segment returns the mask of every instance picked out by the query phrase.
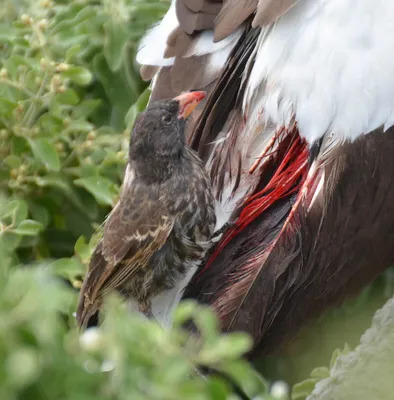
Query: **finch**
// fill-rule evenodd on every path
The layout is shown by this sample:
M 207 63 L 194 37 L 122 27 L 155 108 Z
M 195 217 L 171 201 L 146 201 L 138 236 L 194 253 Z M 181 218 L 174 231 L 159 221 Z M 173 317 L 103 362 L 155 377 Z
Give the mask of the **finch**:
M 205 92 L 196 91 L 180 95 L 173 99 L 156 101 L 150 104 L 146 110 L 137 117 L 131 136 L 126 171 L 119 200 L 105 222 L 103 236 L 93 253 L 80 295 L 77 313 L 77 320 L 81 328 L 86 328 L 88 321 L 99 309 L 105 294 L 113 290 L 121 294 L 125 299 L 138 301 L 140 311 L 151 318 L 151 299 L 162 292 L 173 288 L 196 263 L 202 259 L 210 246 L 214 231 L 216 220 L 211 183 L 200 157 L 185 144 L 185 130 L 186 120 L 196 106 L 205 96 Z

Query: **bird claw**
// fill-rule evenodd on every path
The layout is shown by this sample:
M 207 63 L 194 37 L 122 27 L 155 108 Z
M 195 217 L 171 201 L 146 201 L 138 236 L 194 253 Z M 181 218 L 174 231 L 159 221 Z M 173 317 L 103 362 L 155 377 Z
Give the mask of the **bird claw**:
M 235 222 L 227 222 L 220 228 L 213 233 L 212 239 L 216 239 L 219 236 L 223 234 L 226 230 L 235 226 Z
M 235 222 L 227 222 L 220 228 L 214 232 L 212 237 L 211 240 L 213 244 L 209 250 L 207 252 L 204 258 L 202 259 L 201 264 L 203 266 L 207 263 L 209 259 L 212 255 L 215 249 L 215 245 L 218 243 L 213 239 L 216 239 L 221 235 L 228 229 L 230 229 L 235 226 Z
M 151 307 L 151 303 L 149 302 L 143 302 L 145 303 L 141 303 L 138 308 L 141 313 L 145 315 L 148 319 L 155 319 L 154 315 L 153 315 Z

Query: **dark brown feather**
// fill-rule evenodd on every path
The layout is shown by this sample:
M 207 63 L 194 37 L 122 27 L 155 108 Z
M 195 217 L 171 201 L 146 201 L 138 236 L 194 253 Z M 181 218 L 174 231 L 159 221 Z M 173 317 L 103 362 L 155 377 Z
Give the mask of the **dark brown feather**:
M 242 93 L 241 86 L 241 77 L 256 44 L 259 30 L 249 30 L 242 36 L 233 50 L 225 67 L 210 96 L 194 131 L 191 143 L 192 148 L 197 151 L 202 159 L 206 161 L 212 148 L 210 144 L 214 141 L 226 122 L 231 112 L 238 106 L 239 110 L 241 105 L 240 101 Z

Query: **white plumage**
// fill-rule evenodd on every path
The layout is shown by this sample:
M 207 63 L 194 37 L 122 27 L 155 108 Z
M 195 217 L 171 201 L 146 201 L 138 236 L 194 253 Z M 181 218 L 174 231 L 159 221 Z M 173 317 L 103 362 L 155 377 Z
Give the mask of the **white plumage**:
M 258 98 L 264 113 L 265 118 L 279 125 L 286 123 L 290 114 L 294 113 L 301 134 L 310 144 L 327 132 L 333 132 L 337 140 L 348 139 L 353 140 L 361 134 L 365 134 L 383 125 L 386 129 L 392 125 L 394 117 L 394 60 L 392 53 L 394 46 L 394 2 L 381 0 L 372 2 L 367 0 L 302 0 L 272 26 L 261 41 L 258 49 L 256 62 L 250 79 L 247 103 Z M 268 88 L 261 85 L 265 80 Z
M 175 8 L 175 1 L 173 1 L 167 13 L 164 17 L 162 21 L 151 28 L 141 41 L 136 58 L 139 64 L 143 64 L 157 66 L 172 66 L 176 57 L 164 58 L 164 51 L 166 47 L 166 42 L 168 37 L 174 29 L 176 29 L 179 25 L 176 15 Z
M 327 132 L 334 132 L 335 140 L 354 139 L 361 134 L 365 134 L 381 126 L 387 129 L 394 124 L 394 62 L 394 1 L 386 0 L 301 0 L 273 25 L 261 31 L 255 64 L 253 68 L 244 102 L 244 110 L 262 114 L 265 120 L 279 126 L 287 125 L 294 114 L 302 135 L 310 144 Z M 174 0 L 164 20 L 142 40 L 137 60 L 142 64 L 162 66 L 173 64 L 173 59 L 163 58 L 167 36 L 178 24 L 175 13 Z M 206 69 L 223 66 L 243 28 L 241 27 L 227 39 L 218 43 L 213 43 L 213 31 L 204 31 L 193 51 L 185 56 L 214 54 Z M 248 118 L 255 120 L 258 116 L 249 114 Z

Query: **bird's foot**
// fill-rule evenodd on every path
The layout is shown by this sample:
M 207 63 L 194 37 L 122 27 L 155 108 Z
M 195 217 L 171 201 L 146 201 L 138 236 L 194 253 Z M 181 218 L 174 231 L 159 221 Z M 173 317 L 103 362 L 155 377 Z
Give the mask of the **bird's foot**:
M 145 315 L 148 319 L 150 319 L 154 318 L 151 307 L 151 302 L 147 301 L 140 303 L 140 304 L 138 308 L 141 313 Z
M 235 222 L 227 222 L 220 228 L 213 233 L 212 239 L 216 239 L 217 238 L 225 232 L 226 230 L 231 228 L 235 226 Z
M 150 301 L 140 303 L 138 308 L 141 313 L 148 319 L 158 322 L 155 317 L 152 311 L 152 306 Z
M 214 232 L 211 241 L 213 243 L 211 247 L 207 252 L 202 260 L 200 265 L 203 266 L 207 263 L 209 259 L 215 251 L 216 245 L 219 241 L 219 236 L 223 234 L 227 229 L 230 229 L 236 225 L 235 222 L 227 222 L 220 228 Z

